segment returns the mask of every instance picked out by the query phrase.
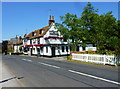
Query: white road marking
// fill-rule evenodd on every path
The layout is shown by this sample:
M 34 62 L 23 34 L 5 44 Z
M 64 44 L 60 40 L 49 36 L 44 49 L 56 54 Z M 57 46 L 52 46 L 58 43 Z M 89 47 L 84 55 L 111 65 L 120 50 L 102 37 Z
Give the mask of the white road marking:
M 25 61 L 27 59 L 21 59 Z
M 28 62 L 32 62 L 32 60 L 27 59 Z
M 115 81 L 110 80 L 99 77 L 87 74 L 80 72 L 79 72 L 72 70 L 67 70 L 70 72 L 74 73 L 85 76 L 97 79 L 108 82 L 113 83 L 119 85 L 120 85 L 120 83 Z M 40 64 L 45 65 L 51 67 L 58 68 L 59 70 L 60 67 L 53 65 L 48 64 L 40 62 L 39 61 Z M 32 60 L 27 59 L 23 59 L 21 60 L 32 62 Z
M 21 59 L 25 61 L 32 62 L 32 60 L 26 59 Z
M 87 74 L 80 72 L 79 72 L 72 70 L 67 70 L 70 72 L 74 73 L 85 76 L 97 79 L 101 80 L 112 83 L 120 85 L 120 83 L 118 82 L 106 79 L 95 76 Z
M 52 67 L 56 68 L 60 68 L 60 67 L 48 64 L 40 62 L 39 63 L 41 64 Z

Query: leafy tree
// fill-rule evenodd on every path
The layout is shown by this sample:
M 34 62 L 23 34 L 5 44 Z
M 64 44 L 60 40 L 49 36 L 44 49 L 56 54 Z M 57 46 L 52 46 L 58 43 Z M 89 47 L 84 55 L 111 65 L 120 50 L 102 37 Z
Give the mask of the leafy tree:
M 111 43 L 111 40 L 115 38 L 114 37 L 116 33 L 116 28 L 115 30 L 116 23 L 116 19 L 113 17 L 112 12 L 109 12 L 103 15 L 100 15 L 96 21 L 97 22 L 94 27 L 95 28 L 94 33 L 94 35 L 96 39 L 94 39 L 94 43 L 95 42 L 97 46 L 98 52 L 103 54 L 107 54 L 107 52 L 114 51 L 115 50 L 111 45 L 110 47 Z M 113 41 L 112 44 L 114 44 Z
M 79 21 L 76 15 L 75 15 L 68 13 L 66 14 L 64 15 L 66 16 L 62 16 L 60 17 L 63 22 L 61 23 L 63 24 L 56 23 L 56 25 L 59 30 L 66 40 L 67 39 L 71 39 L 72 41 L 72 43 L 75 47 L 77 44 L 79 34 L 78 33 L 79 25 L 78 21 Z M 75 50 L 75 48 L 72 49 Z
M 108 39 L 109 45 L 108 43 L 109 49 L 109 51 L 113 52 L 112 53 L 120 56 L 120 20 L 119 20 L 114 24 L 113 28 L 115 29 L 113 31 L 115 32 L 112 32 L 112 34 L 110 38 Z M 110 49 L 111 48 L 113 49 Z
M 96 18 L 97 20 L 98 14 L 95 12 L 98 12 L 98 9 L 95 10 L 93 6 L 92 6 L 90 2 L 89 1 L 86 7 L 85 7 L 83 12 L 82 13 L 81 17 L 80 18 L 80 23 L 82 30 L 80 32 L 81 34 L 79 35 L 82 35 L 82 39 L 81 39 L 84 43 L 85 41 L 89 42 L 88 41 L 90 42 L 94 39 L 90 37 L 93 37 L 94 33 L 93 35 L 94 29 L 95 31 L 94 25 L 96 22 Z
M 104 14 L 101 15 L 97 14 L 98 10 L 97 8 L 96 11 L 89 1 L 87 5 L 84 9 L 84 10 L 79 18 L 76 15 L 68 13 L 63 16 L 60 17 L 62 21 L 62 24 L 58 23 L 56 23 L 57 27 L 61 33 L 64 37 L 66 39 L 70 39 L 73 41 L 71 42 L 74 46 L 72 50 L 74 51 L 75 50 L 75 46 L 79 44 L 78 43 L 82 42 L 82 45 L 86 46 L 84 45 L 87 43 L 92 43 L 96 45 L 97 47 L 97 52 L 103 54 L 113 54 L 120 55 L 120 24 L 120 20 L 117 21 L 115 17 L 113 17 L 112 12 L 108 12 Z

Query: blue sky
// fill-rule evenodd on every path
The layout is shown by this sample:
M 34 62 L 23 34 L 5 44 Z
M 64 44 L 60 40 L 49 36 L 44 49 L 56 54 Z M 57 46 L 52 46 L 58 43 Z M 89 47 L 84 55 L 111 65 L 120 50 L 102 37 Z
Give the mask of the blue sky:
M 51 16 L 52 14 L 55 18 L 55 22 L 60 23 L 60 16 L 64 16 L 66 13 L 77 14 L 77 15 L 79 18 L 82 12 L 84 7 L 86 6 L 87 2 L 3 2 L 2 5 L 2 40 L 9 40 L 11 38 L 15 37 L 16 35 L 20 36 L 20 35 L 22 36 L 27 33 L 31 33 L 30 32 L 38 29 L 48 25 L 49 9 L 51 9 Z M 116 17 L 118 20 L 118 2 L 91 2 L 94 8 L 99 10 L 98 14 L 103 14 L 109 12 L 107 11 L 112 11 L 115 18 Z

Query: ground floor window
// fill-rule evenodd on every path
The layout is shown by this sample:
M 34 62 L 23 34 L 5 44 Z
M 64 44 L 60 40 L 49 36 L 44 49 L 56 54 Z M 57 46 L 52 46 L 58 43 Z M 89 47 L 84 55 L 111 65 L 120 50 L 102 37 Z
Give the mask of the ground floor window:
M 68 52 L 68 46 L 66 46 L 66 52 Z
M 43 52 L 43 47 L 40 48 L 41 52 Z
M 62 52 L 64 52 L 64 46 L 62 46 Z
M 37 52 L 40 53 L 40 48 L 37 48 Z
M 46 53 L 48 53 L 48 47 L 46 47 Z
M 55 49 L 57 50 L 58 49 L 59 54 L 60 52 L 60 46 L 59 46 Z

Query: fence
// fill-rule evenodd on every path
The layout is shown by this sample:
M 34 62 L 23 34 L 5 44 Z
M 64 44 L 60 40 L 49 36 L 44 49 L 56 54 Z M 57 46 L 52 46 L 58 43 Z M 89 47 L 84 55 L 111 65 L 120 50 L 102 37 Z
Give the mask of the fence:
M 104 64 L 116 65 L 114 66 L 120 65 L 120 57 L 113 56 L 109 55 L 102 55 L 88 54 L 78 54 L 72 53 L 72 59 L 75 60 L 83 61 L 87 62 L 96 63 L 103 64 L 106 65 Z

